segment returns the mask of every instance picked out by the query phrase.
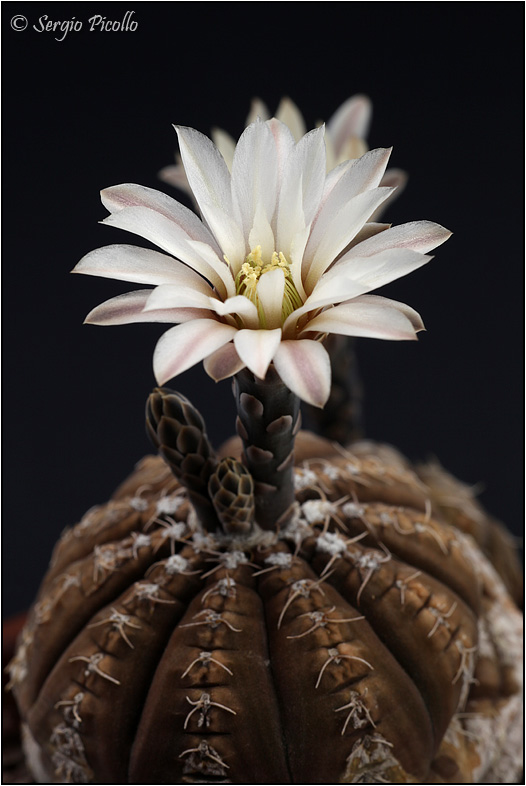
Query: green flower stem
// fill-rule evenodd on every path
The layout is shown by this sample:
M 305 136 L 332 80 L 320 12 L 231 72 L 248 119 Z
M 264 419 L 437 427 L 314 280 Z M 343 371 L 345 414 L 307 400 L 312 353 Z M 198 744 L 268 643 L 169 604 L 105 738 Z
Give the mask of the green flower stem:
M 244 444 L 244 462 L 254 480 L 256 522 L 264 529 L 279 529 L 287 523 L 292 513 L 295 497 L 294 492 L 293 459 L 295 435 L 299 427 L 299 398 L 285 386 L 271 364 L 264 380 L 258 379 L 245 368 L 234 377 L 234 392 L 238 409 L 237 430 Z

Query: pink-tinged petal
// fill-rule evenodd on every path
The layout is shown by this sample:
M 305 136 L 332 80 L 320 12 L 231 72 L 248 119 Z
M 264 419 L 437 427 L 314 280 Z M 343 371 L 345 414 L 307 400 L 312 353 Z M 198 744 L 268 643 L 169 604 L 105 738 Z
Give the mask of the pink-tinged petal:
M 319 278 L 361 229 L 372 213 L 391 193 L 391 189 L 380 187 L 360 193 L 343 206 L 335 216 L 326 220 L 319 219 L 318 223 L 322 224 L 323 233 L 319 232 L 317 247 L 313 248 L 313 244 L 309 241 L 305 254 L 306 258 L 303 272 L 306 292 L 310 294 Z
M 181 162 L 163 167 L 158 173 L 159 179 L 168 184 L 183 191 L 188 194 L 191 194 L 191 190 L 184 169 Z
M 376 289 L 414 271 L 430 261 L 432 257 L 407 248 L 390 248 L 373 256 L 361 257 L 347 255 L 343 257 L 328 271 L 323 275 L 315 288 L 313 295 L 321 289 L 333 286 L 337 287 L 339 283 L 349 279 L 362 286 L 363 295 L 370 290 Z
M 380 233 L 391 227 L 392 225 L 388 223 L 367 222 L 353 239 L 347 248 L 344 253 L 347 253 L 348 250 L 358 244 Z M 389 201 L 389 198 L 385 201 Z
M 229 293 L 233 290 L 233 283 L 232 274 L 225 262 L 216 255 L 214 250 L 204 244 L 210 251 L 209 256 L 205 259 L 194 246 L 195 242 L 189 239 L 183 228 L 179 226 L 160 213 L 150 208 L 142 207 L 128 207 L 112 214 L 102 221 L 103 224 L 113 226 L 139 235 L 160 247 L 165 251 L 172 254 L 211 282 L 222 295 Z
M 307 130 L 305 124 L 302 114 L 296 104 L 289 97 L 282 97 L 276 113 L 276 118 L 286 125 L 290 130 L 295 140 L 298 141 L 304 136 Z
M 331 368 L 329 355 L 321 343 L 307 339 L 282 341 L 274 357 L 274 365 L 284 384 L 301 399 L 317 407 L 323 407 L 329 397 L 331 382 Z
M 218 300 L 212 296 L 212 291 L 208 286 L 208 291 L 181 284 L 162 284 L 152 290 L 145 308 L 145 312 L 161 309 L 172 308 L 196 308 L 213 309 Z M 203 282 L 206 288 L 206 282 Z
M 204 370 L 213 380 L 217 382 L 228 378 L 239 372 L 245 367 L 245 363 L 241 360 L 233 343 L 228 343 L 206 358 L 203 363 Z
M 445 242 L 453 234 L 440 225 L 431 221 L 421 220 L 394 226 L 354 246 L 345 256 L 347 258 L 358 257 L 369 257 L 389 249 L 398 248 L 408 249 L 422 253 L 426 253 Z
M 364 296 L 348 302 L 331 308 L 311 320 L 302 331 L 302 336 L 311 332 L 324 333 L 333 333 L 352 336 L 384 339 L 389 340 L 416 340 L 416 318 L 409 318 L 405 305 L 399 304 L 405 308 L 394 305 L 392 301 L 377 296 L 371 297 Z
M 241 317 L 245 327 L 255 329 L 259 328 L 259 320 L 258 311 L 256 305 L 246 297 L 242 295 L 237 295 L 227 299 L 223 302 L 219 301 L 215 301 L 213 308 L 216 313 L 221 316 L 229 315 L 233 315 Z
M 372 305 L 386 306 L 394 308 L 403 314 L 408 318 L 416 332 L 424 331 L 425 327 L 420 314 L 414 309 L 406 304 L 377 295 L 365 295 L 355 300 L 362 302 L 366 302 Z
M 212 129 L 211 134 L 212 139 L 225 161 L 231 172 L 236 143 L 232 136 L 222 129 L 216 127 Z
M 363 192 L 378 188 L 383 176 L 391 153 L 391 149 L 378 148 L 367 153 L 359 159 L 339 167 L 335 170 L 335 174 L 328 175 L 320 206 L 313 221 L 311 234 L 306 251 L 306 260 L 314 257 L 317 249 L 327 232 L 335 216 L 348 205 L 351 200 Z
M 193 270 L 178 260 L 153 250 L 127 245 L 116 244 L 100 248 L 90 252 L 81 259 L 72 272 L 109 278 L 137 283 L 157 285 L 167 283 L 182 283 L 186 285 L 194 285 L 201 288 L 203 284 L 210 289 L 209 285 Z
M 371 217 L 370 221 L 378 221 L 394 200 L 395 201 L 402 194 L 406 186 L 408 180 L 408 176 L 406 172 L 400 169 L 391 168 L 385 171 L 385 174 L 380 184 L 382 186 L 387 186 L 395 189 L 385 202 L 375 211 Z
M 112 214 L 131 207 L 142 207 L 151 209 L 164 216 L 183 230 L 184 236 L 188 239 L 200 241 L 209 245 L 215 250 L 217 254 L 221 254 L 220 248 L 209 230 L 194 212 L 162 192 L 136 184 L 122 184 L 101 190 L 101 200 L 104 206 Z
M 212 319 L 200 319 L 175 326 L 162 335 L 156 346 L 153 359 L 154 373 L 158 384 L 163 385 L 170 379 L 190 368 L 231 340 L 237 332 L 236 328 L 223 324 Z
M 312 293 L 306 300 L 304 305 L 292 312 L 285 321 L 283 327 L 283 333 L 286 338 L 292 337 L 296 332 L 296 327 L 299 319 L 309 313 L 317 310 L 361 295 L 368 291 L 369 287 L 359 282 L 353 280 L 349 278 L 343 279 L 336 277 L 332 279 L 322 277 Z
M 209 312 L 199 309 L 186 309 L 174 308 L 144 312 L 145 305 L 152 292 L 151 288 L 122 294 L 106 301 L 95 308 L 86 316 L 85 323 L 107 326 L 146 322 L 179 323 L 208 316 Z
M 337 158 L 339 158 L 340 152 L 346 141 L 350 137 L 357 137 L 363 139 L 367 138 L 372 112 L 372 105 L 370 99 L 363 95 L 357 95 L 348 99 L 342 104 L 330 119 L 327 124 L 328 133 L 333 144 Z
M 277 152 L 272 133 L 267 123 L 257 121 L 245 129 L 236 146 L 232 167 L 232 197 L 234 213 L 242 227 L 244 235 L 247 239 L 253 226 L 257 208 L 262 212 L 268 224 L 274 213 L 277 197 Z
M 257 284 L 257 295 L 265 317 L 265 325 L 268 330 L 273 329 L 281 326 L 282 309 L 285 284 L 285 275 L 282 269 L 276 268 L 265 273 L 261 276 Z
M 264 379 L 269 365 L 272 360 L 281 341 L 281 328 L 271 330 L 249 330 L 245 329 L 237 332 L 234 338 L 234 343 L 238 354 L 242 362 L 259 378 Z
M 245 257 L 245 241 L 242 233 L 233 216 L 231 189 L 231 176 L 225 161 L 211 140 L 196 130 L 176 125 L 181 155 L 190 186 L 206 223 L 210 228 L 223 252 L 233 264 L 237 264 Z
M 287 254 L 294 236 L 311 222 L 317 210 L 323 191 L 326 172 L 326 160 L 324 140 L 324 128 L 322 127 L 308 133 L 294 146 L 284 163 L 277 217 L 277 248 Z

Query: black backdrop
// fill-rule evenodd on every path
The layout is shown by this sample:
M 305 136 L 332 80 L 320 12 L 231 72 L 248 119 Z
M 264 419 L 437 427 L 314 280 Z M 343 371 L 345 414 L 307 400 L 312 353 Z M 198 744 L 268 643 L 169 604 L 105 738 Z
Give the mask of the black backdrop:
M 125 233 L 97 224 L 106 214 L 97 197 L 100 187 L 132 181 L 177 194 L 155 178 L 159 169 L 173 160 L 176 139 L 171 123 L 190 125 L 207 132 L 213 124 L 239 135 L 253 95 L 259 95 L 274 109 L 282 95 L 290 95 L 302 109 L 309 125 L 329 117 L 344 99 L 357 92 L 367 93 L 375 104 L 370 146 L 395 146 L 391 163 L 410 172 L 409 186 L 387 216 L 395 223 L 424 218 L 438 221 L 456 233 L 427 267 L 385 289 L 387 295 L 411 304 L 422 314 L 428 331 L 416 342 L 359 341 L 358 354 L 365 388 L 367 436 L 395 444 L 414 460 L 434 455 L 463 481 L 483 484 L 482 502 L 517 533 L 521 531 L 523 484 L 523 21 L 523 3 L 315 3 L 19 3 L 2 3 L 4 188 L 3 341 L 3 498 L 4 612 L 25 608 L 35 593 L 58 534 L 94 504 L 104 501 L 149 447 L 143 428 L 144 401 L 153 384 L 151 354 L 162 325 L 101 328 L 81 324 L 92 306 L 126 289 L 122 283 L 68 275 L 85 252 L 111 242 L 137 242 Z M 205 414 L 215 443 L 231 434 L 234 415 L 229 382 L 216 385 L 199 368 L 171 383 L 195 401 Z M 96 14 L 118 21 L 132 11 L 137 30 L 106 32 L 89 30 L 89 18 Z M 38 32 L 45 21 L 82 21 L 82 30 L 64 33 Z

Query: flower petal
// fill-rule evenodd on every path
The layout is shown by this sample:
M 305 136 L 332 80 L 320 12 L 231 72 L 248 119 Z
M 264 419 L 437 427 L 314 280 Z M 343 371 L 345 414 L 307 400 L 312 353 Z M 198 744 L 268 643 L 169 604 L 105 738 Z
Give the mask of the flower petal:
M 212 307 L 217 314 L 222 316 L 229 315 L 234 315 L 242 318 L 245 327 L 255 329 L 259 328 L 259 320 L 258 311 L 256 305 L 246 297 L 242 295 L 237 295 L 227 299 L 223 302 L 216 300 Z
M 234 337 L 234 343 L 239 356 L 245 365 L 259 378 L 264 379 L 269 365 L 273 358 L 281 340 L 281 328 L 271 330 L 248 330 L 246 329 L 238 331 Z
M 126 208 L 133 207 L 143 207 L 152 209 L 164 216 L 182 229 L 187 238 L 200 241 L 212 246 L 217 254 L 221 253 L 213 235 L 194 212 L 172 198 L 160 191 L 136 184 L 127 183 L 107 188 L 101 191 L 101 200 L 103 204 L 110 213 L 116 213 Z
M 433 258 L 408 248 L 391 248 L 371 256 L 361 257 L 347 255 L 341 259 L 328 271 L 323 275 L 315 288 L 313 295 L 323 288 L 337 285 L 341 281 L 349 279 L 363 285 L 362 294 L 378 288 L 408 274 L 424 265 Z
M 346 254 L 344 258 L 361 257 L 369 257 L 387 249 L 400 248 L 409 249 L 422 253 L 426 253 L 445 242 L 452 234 L 449 230 L 434 222 L 424 220 L 411 222 L 389 228 L 356 245 Z
M 141 236 L 177 257 L 190 267 L 210 281 L 219 291 L 222 295 L 232 292 L 234 286 L 231 272 L 225 262 L 219 258 L 209 246 L 202 244 L 212 252 L 206 259 L 194 247 L 195 241 L 189 239 L 184 229 L 160 213 L 150 208 L 142 207 L 128 207 L 112 214 L 103 220 L 103 224 L 117 227 Z M 212 266 L 211 259 L 215 260 Z
M 333 144 L 337 158 L 339 158 L 340 152 L 346 141 L 350 137 L 357 137 L 363 139 L 367 138 L 372 112 L 372 105 L 370 99 L 364 95 L 355 95 L 344 102 L 338 109 L 330 119 L 327 124 L 328 133 Z
M 226 163 L 229 170 L 231 171 L 236 144 L 235 140 L 232 136 L 222 129 L 216 127 L 211 130 L 211 136 L 214 143 L 218 149 Z
M 329 355 L 320 342 L 304 339 L 282 341 L 274 357 L 274 365 L 284 384 L 301 399 L 317 407 L 323 407 L 329 397 L 331 382 L 331 368 Z
M 270 113 L 267 106 L 262 100 L 257 97 L 252 99 L 249 113 L 245 122 L 245 126 L 247 126 L 254 122 L 258 119 L 265 121 L 270 118 Z
M 228 343 L 204 359 L 203 365 L 205 372 L 213 379 L 217 382 L 230 377 L 237 373 L 245 367 L 245 363 L 241 360 L 233 343 Z
M 150 297 L 145 307 L 145 312 L 161 309 L 172 308 L 196 308 L 213 309 L 216 302 L 220 302 L 216 298 L 212 297 L 212 290 L 203 291 L 191 286 L 168 284 L 162 284 L 151 291 Z
M 277 248 L 287 255 L 294 236 L 311 222 L 318 208 L 322 193 L 325 179 L 326 165 L 324 138 L 324 128 L 322 127 L 307 133 L 294 147 L 285 160 L 278 207 L 277 222 Z
M 392 189 L 380 187 L 360 193 L 343 206 L 332 218 L 327 218 L 320 228 L 324 231 L 318 233 L 318 240 L 317 247 L 313 248 L 311 242 L 308 243 L 306 251 L 306 263 L 303 273 L 306 292 L 310 294 L 319 278 L 332 263 L 338 255 L 352 240 L 361 229 L 375 209 L 390 195 Z M 311 258 L 310 265 L 308 261 L 309 255 Z
M 163 385 L 170 379 L 190 368 L 231 340 L 237 332 L 236 328 L 223 324 L 212 319 L 199 319 L 172 327 L 161 336 L 155 348 L 153 362 L 155 377 L 159 385 Z
M 267 329 L 273 329 L 281 326 L 282 318 L 282 310 L 285 285 L 285 275 L 283 270 L 278 267 L 263 274 L 260 278 L 257 284 L 257 295 L 265 316 L 265 325 Z
M 211 140 L 196 130 L 176 125 L 181 155 L 190 186 L 204 218 L 218 242 L 224 254 L 230 259 L 231 263 L 238 263 L 245 257 L 245 243 L 243 235 L 233 216 L 230 173 L 225 161 Z
M 179 308 L 155 310 L 144 312 L 145 305 L 152 292 L 151 288 L 126 293 L 107 300 L 92 310 L 85 319 L 85 323 L 108 326 L 145 322 L 179 323 L 201 318 L 208 313 L 200 309 L 191 308 L 187 309 Z
M 419 316 L 409 307 L 378 296 L 362 296 L 351 301 L 327 310 L 310 321 L 303 330 L 302 334 L 314 331 L 321 333 L 333 333 L 354 336 L 385 339 L 390 340 L 416 340 L 416 329 L 423 329 L 423 324 Z
M 295 140 L 298 141 L 304 136 L 307 130 L 305 124 L 302 114 L 296 104 L 289 97 L 282 97 L 276 113 L 276 118 L 286 125 L 290 130 Z
M 103 247 L 88 253 L 81 259 L 72 272 L 138 283 L 157 285 L 167 283 L 182 283 L 199 287 L 204 284 L 208 286 L 202 277 L 186 265 L 172 257 L 160 253 L 156 251 L 124 244 L 116 244 Z
M 234 213 L 238 219 L 243 230 L 244 237 L 248 238 L 258 207 L 269 224 L 274 213 L 277 199 L 277 153 L 273 135 L 267 123 L 257 121 L 245 129 L 236 146 L 232 167 L 232 200 Z

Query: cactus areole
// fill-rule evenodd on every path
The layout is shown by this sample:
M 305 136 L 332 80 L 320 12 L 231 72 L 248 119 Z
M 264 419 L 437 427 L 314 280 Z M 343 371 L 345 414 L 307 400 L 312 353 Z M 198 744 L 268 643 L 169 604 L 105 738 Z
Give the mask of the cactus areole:
M 504 528 L 485 513 L 467 488 L 437 465 L 413 466 L 392 447 L 364 441 L 338 442 L 301 430 L 300 399 L 312 406 L 334 403 L 329 434 L 352 434 L 348 340 L 323 343 L 327 334 L 413 339 L 423 323 L 411 308 L 366 292 L 425 263 L 427 251 L 445 240 L 449 232 L 427 221 L 393 227 L 366 221 L 390 191 L 380 186 L 389 151 L 372 151 L 327 173 L 322 129 L 295 141 L 278 120 L 252 124 L 239 141 L 231 172 L 211 142 L 189 129 L 179 129 L 183 163 L 206 223 L 164 195 L 129 185 L 108 189 L 104 198 L 114 224 L 152 239 L 177 258 L 128 246 L 110 246 L 83 259 L 78 271 L 155 284 L 156 289 L 127 293 L 95 309 L 90 320 L 105 324 L 140 321 L 178 322 L 159 341 L 153 363 L 159 385 L 204 358 L 207 372 L 216 379 L 232 377 L 237 410 L 236 435 L 217 452 L 208 439 L 205 421 L 187 398 L 163 386 L 153 389 L 146 406 L 146 430 L 158 454 L 144 458 L 107 503 L 95 506 L 61 536 L 9 667 L 10 683 L 20 710 L 26 759 L 39 783 L 159 784 L 512 783 L 520 776 L 522 732 L 522 618 L 515 601 L 520 591 L 520 566 Z

